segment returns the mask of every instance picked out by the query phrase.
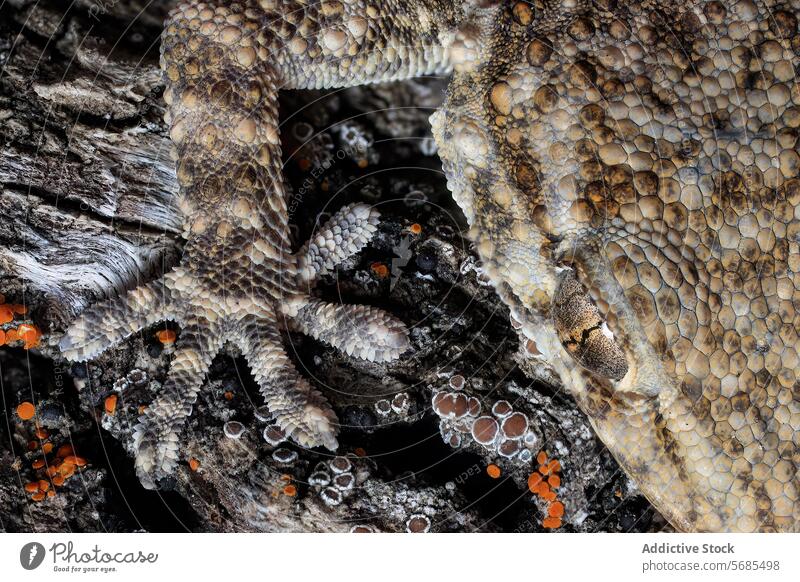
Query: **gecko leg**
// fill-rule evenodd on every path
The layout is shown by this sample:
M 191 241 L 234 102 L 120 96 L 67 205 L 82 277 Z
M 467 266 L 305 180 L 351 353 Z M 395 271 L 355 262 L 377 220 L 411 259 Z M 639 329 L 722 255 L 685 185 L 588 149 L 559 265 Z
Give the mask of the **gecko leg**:
M 161 40 L 161 63 L 166 82 L 165 99 L 178 183 L 177 205 L 183 218 L 184 255 L 179 265 L 160 280 L 87 310 L 62 339 L 61 348 L 70 359 L 88 359 L 159 319 L 176 318 L 184 326 L 164 392 L 143 415 L 135 436 L 137 473 L 150 488 L 176 465 L 179 435 L 214 356 L 227 338 L 241 343 L 267 401 L 284 428 L 302 444 L 335 448 L 335 415 L 320 393 L 298 374 L 282 348 L 277 322 L 280 315 L 298 315 L 302 329 L 353 354 L 380 360 L 396 356 L 405 344 L 405 330 L 400 322 L 373 308 L 330 306 L 307 298 L 306 287 L 366 244 L 374 232 L 378 213 L 359 204 L 343 209 L 298 256 L 291 252 L 285 186 L 282 174 L 277 97 L 278 89 L 335 87 L 448 72 L 450 43 L 462 11 L 459 3 L 448 0 L 386 0 L 379 10 L 361 0 L 334 2 L 286 0 L 213 0 L 183 2 L 170 12 Z
M 333 346 L 352 356 L 378 362 L 390 361 L 396 358 L 409 347 L 408 331 L 403 323 L 383 310 L 369 306 L 336 304 L 305 296 L 284 304 L 283 313 L 289 317 L 290 323 L 295 329 Z M 300 277 L 312 284 L 319 277 L 365 246 L 373 236 L 377 228 L 379 213 L 365 204 L 353 204 L 340 210 L 323 226 L 297 254 Z

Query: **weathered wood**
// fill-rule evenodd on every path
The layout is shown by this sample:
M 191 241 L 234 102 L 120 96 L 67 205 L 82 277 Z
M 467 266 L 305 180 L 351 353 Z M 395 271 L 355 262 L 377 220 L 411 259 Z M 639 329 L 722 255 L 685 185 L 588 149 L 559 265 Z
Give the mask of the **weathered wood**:
M 153 50 L 145 51 L 141 22 L 136 33 L 119 36 L 113 43 L 99 34 L 93 15 L 118 25 L 104 31 L 113 38 L 113 29 L 124 30 L 124 19 L 137 15 L 131 2 L 108 3 L 102 11 L 91 12 L 91 3 L 84 2 L 85 11 L 62 12 L 46 4 L 15 2 L 18 9 L 5 8 L 3 70 L 0 80 L 0 136 L 4 145 L 0 161 L 0 290 L 16 300 L 33 306 L 37 322 L 52 329 L 60 327 L 90 302 L 121 289 L 148 275 L 173 252 L 179 223 L 173 200 L 176 184 L 169 143 L 161 117 L 161 77 Z M 163 6 L 154 6 L 141 17 L 151 25 L 150 38 L 156 38 Z

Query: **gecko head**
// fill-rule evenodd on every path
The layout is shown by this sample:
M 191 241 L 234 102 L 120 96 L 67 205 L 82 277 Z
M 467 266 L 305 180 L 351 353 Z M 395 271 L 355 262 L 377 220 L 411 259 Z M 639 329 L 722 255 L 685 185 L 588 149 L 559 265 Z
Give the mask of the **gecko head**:
M 530 88 L 516 78 L 497 80 L 487 73 L 485 92 L 476 91 L 467 79 L 451 88 L 449 104 L 430 118 L 451 192 L 467 218 L 483 270 L 545 362 L 552 365 L 565 384 L 575 386 L 578 391 L 589 382 L 649 397 L 658 393 L 665 377 L 662 371 L 651 371 L 666 349 L 663 325 L 656 325 L 657 306 L 643 284 L 630 289 L 617 281 L 618 273 L 637 267 L 613 262 L 625 253 L 617 246 L 607 250 L 606 241 L 624 237 L 628 222 L 635 229 L 643 216 L 648 218 L 664 208 L 657 198 L 659 183 L 655 172 L 634 172 L 619 160 L 621 147 L 613 141 L 601 151 L 589 138 L 579 139 L 583 127 L 597 128 L 605 113 L 594 104 L 577 110 L 555 88 L 529 80 Z M 503 126 L 493 127 L 472 108 L 474 94 L 482 95 L 481 105 L 503 120 Z M 532 44 L 530 60 L 549 58 L 551 48 Z M 596 140 L 614 138 L 608 131 Z M 665 306 L 674 313 L 672 297 Z M 505 136 L 499 144 L 496 131 Z
M 439 140 L 450 187 L 471 224 L 470 234 L 482 263 L 482 269 L 522 326 L 524 334 L 532 341 L 544 361 L 554 366 L 565 383 L 580 388 L 588 382 L 649 398 L 660 393 L 664 373 L 652 373 L 650 362 L 660 362 L 660 355 L 649 341 L 649 332 L 664 330 L 657 325 L 646 330 L 642 327 L 655 322 L 656 308 L 652 298 L 642 288 L 624 289 L 616 278 L 619 270 L 631 269 L 631 265 L 612 264 L 602 242 L 606 226 L 601 215 L 586 213 L 586 202 L 575 196 L 577 186 L 570 168 L 547 167 L 549 185 L 541 184 L 542 167 L 529 159 L 516 160 L 510 172 L 499 179 L 492 161 L 495 151 L 484 129 L 473 119 L 463 118 L 451 123 L 440 113 L 434 119 L 434 131 L 451 137 Z M 616 176 L 616 170 L 610 170 L 611 177 L 624 185 L 630 176 Z
M 724 3 L 657 3 L 630 11 L 619 3 L 546 0 L 535 3 L 510 3 L 488 52 L 466 72 L 455 70 L 444 107 L 431 120 L 449 187 L 464 212 L 484 272 L 511 311 L 514 326 L 529 339 L 527 370 L 570 391 L 614 456 L 661 512 L 678 528 L 705 530 L 796 527 L 796 507 L 776 488 L 771 502 L 764 498 L 764 518 L 746 514 L 756 504 L 754 495 L 743 492 L 740 505 L 719 503 L 719 486 L 746 474 L 750 492 L 779 481 L 746 449 L 777 452 L 791 440 L 792 427 L 775 419 L 781 389 L 788 407 L 798 378 L 796 310 L 790 299 L 798 288 L 790 257 L 800 190 L 795 136 L 757 164 L 749 154 L 761 145 L 722 104 L 704 108 L 710 94 L 740 94 L 749 107 L 767 92 L 784 95 L 772 113 L 747 119 L 748 128 L 771 135 L 786 134 L 792 81 L 781 81 L 772 72 L 765 86 L 754 87 L 746 74 L 731 76 L 723 91 L 718 69 L 694 67 L 734 21 L 763 30 L 764 37 L 737 39 L 741 54 L 759 50 L 771 34 L 775 61 L 796 56 L 780 52 L 785 36 L 797 37 L 797 18 L 788 12 L 778 20 L 752 2 L 740 3 L 734 18 Z M 757 66 L 773 71 L 792 67 L 761 62 Z M 666 74 L 662 62 L 675 64 Z

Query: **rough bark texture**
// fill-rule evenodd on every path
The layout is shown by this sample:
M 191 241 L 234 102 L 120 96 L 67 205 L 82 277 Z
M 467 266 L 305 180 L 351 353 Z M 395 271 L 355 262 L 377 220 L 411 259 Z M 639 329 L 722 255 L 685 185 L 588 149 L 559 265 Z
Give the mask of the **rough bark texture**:
M 503 305 L 483 281 L 473 254 L 462 238 L 463 218 L 448 196 L 426 119 L 441 98 L 445 79 L 322 93 L 293 93 L 281 101 L 286 171 L 295 195 L 290 206 L 298 240 L 305 240 L 319 218 L 356 199 L 379 204 L 385 220 L 371 246 L 323 284 L 321 295 L 381 305 L 413 325 L 413 353 L 391 366 L 359 362 L 300 336 L 290 338 L 300 366 L 330 397 L 343 424 L 340 453 L 348 461 L 354 486 L 332 490 L 324 481 L 337 475 L 330 456 L 263 441 L 257 390 L 237 353 L 218 357 L 185 435 L 184 462 L 165 491 L 145 492 L 132 474 L 131 433 L 139 408 L 151 401 L 169 366 L 169 355 L 150 329 L 87 365 L 68 366 L 52 347 L 67 323 L 88 304 L 167 269 L 180 251 L 177 215 L 172 205 L 175 179 L 162 117 L 158 40 L 166 3 L 76 1 L 66 13 L 59 3 L 13 0 L 0 6 L 0 294 L 29 308 L 24 318 L 45 332 L 38 349 L 0 348 L 0 377 L 6 421 L 0 434 L 0 531 L 110 531 L 155 530 L 234 531 L 347 531 L 359 524 L 380 532 L 424 528 L 427 519 L 433 531 L 539 531 L 548 504 L 528 492 L 527 481 L 541 449 L 562 462 L 560 497 L 566 507 L 563 531 L 643 531 L 665 527 L 595 437 L 569 398 L 530 367 Z M 530 457 L 504 458 L 431 410 L 437 390 L 476 396 L 485 412 L 504 399 L 528 418 Z M 68 443 L 89 462 L 48 500 L 34 503 L 23 485 L 43 477 L 33 462 L 43 457 L 33 421 L 22 421 L 14 410 L 24 400 L 36 404 L 38 422 L 55 448 Z M 237 440 L 223 434 L 224 424 L 241 421 L 246 431 Z M 105 410 L 108 395 L 119 397 L 112 415 Z M 498 479 L 486 474 L 490 463 L 501 469 Z

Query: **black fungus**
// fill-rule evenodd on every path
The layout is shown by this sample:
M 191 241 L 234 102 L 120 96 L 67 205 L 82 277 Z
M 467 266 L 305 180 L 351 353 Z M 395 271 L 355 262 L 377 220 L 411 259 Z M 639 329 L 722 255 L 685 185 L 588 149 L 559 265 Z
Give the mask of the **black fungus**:
M 71 370 L 71 374 L 74 378 L 79 379 L 87 379 L 88 375 L 87 367 L 85 362 L 77 362 L 72 365 Z
M 345 427 L 356 428 L 371 428 L 375 426 L 377 421 L 375 415 L 368 409 L 356 406 L 348 406 L 344 411 L 342 418 L 342 423 Z
M 163 351 L 163 345 L 159 342 L 160 343 L 153 342 L 155 343 L 150 343 L 147 347 L 147 352 L 150 357 L 155 358 L 159 358 Z
M 433 272 L 436 268 L 437 258 L 434 252 L 426 250 L 424 250 L 417 255 L 415 260 L 417 267 L 421 273 L 425 274 Z
M 58 423 L 64 418 L 64 410 L 62 404 L 48 402 L 39 406 L 38 411 L 39 419 L 43 424 L 50 425 Z

